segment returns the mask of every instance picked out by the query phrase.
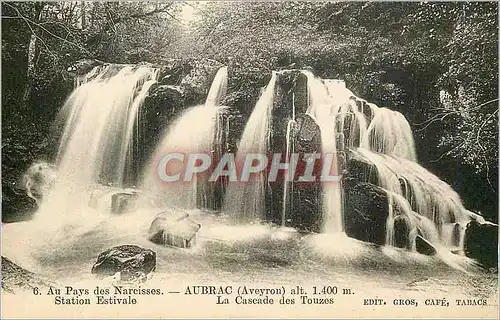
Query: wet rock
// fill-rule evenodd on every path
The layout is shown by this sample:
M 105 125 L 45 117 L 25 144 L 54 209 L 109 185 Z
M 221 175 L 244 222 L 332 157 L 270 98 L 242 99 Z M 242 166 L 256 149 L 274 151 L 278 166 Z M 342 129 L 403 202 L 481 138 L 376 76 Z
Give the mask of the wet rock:
M 295 227 L 302 231 L 308 231 L 319 232 L 321 227 L 321 209 L 322 211 L 321 196 L 322 189 L 320 181 L 304 182 L 295 181 L 292 185 L 291 210 L 288 216 L 291 220 L 290 226 Z M 294 138 L 295 151 L 301 154 L 314 153 L 321 153 L 321 134 L 318 126 L 314 120 L 307 114 L 297 115 L 297 126 Z M 304 174 L 306 168 L 304 159 L 301 159 L 297 167 L 296 174 L 297 179 Z M 320 170 L 316 170 L 314 174 L 318 175 Z
M 345 152 L 343 151 L 338 151 L 337 154 L 338 172 L 340 173 L 344 173 L 345 170 L 347 170 L 347 157 Z
M 358 156 L 352 152 L 348 152 L 347 155 L 348 160 L 347 161 L 347 173 L 348 177 L 357 180 L 361 182 L 368 182 L 373 184 L 377 184 L 378 177 L 377 176 L 377 171 L 374 165 L 365 161 Z
M 345 149 L 345 142 L 344 133 L 336 133 L 336 144 L 337 150 L 342 151 Z
M 201 224 L 199 224 L 190 219 L 187 213 L 180 211 L 175 212 L 171 211 L 172 212 L 162 212 L 154 219 L 150 227 L 149 234 L 149 240 L 158 244 L 183 248 L 190 248 L 195 245 L 197 237 L 197 233 L 201 227 Z
M 416 249 L 418 253 L 426 255 L 435 255 L 437 251 L 433 245 L 425 239 L 419 235 L 417 235 L 416 238 Z
M 228 66 L 228 89 L 227 94 L 222 104 L 232 107 L 238 110 L 245 119 L 248 119 L 261 93 L 261 89 L 267 85 L 271 77 L 271 72 L 269 71 L 263 72 L 261 69 L 249 67 L 246 63 L 235 61 L 231 61 Z
M 450 242 L 451 240 L 451 245 L 455 246 L 459 246 L 460 244 L 460 238 L 463 227 L 458 223 L 453 223 L 452 231 L 451 233 L 451 237 Z
M 130 192 L 120 192 L 114 193 L 111 197 L 111 212 L 117 214 L 125 213 L 135 199 L 136 200 L 138 196 L 138 192 L 132 191 L 128 191 Z
M 43 162 L 39 162 L 41 163 L 36 163 L 29 167 L 28 169 L 22 177 L 17 186 L 18 190 L 24 190 L 28 196 L 33 198 L 38 201 L 42 200 L 44 196 L 52 187 L 57 177 L 56 169 L 53 165 Z
M 381 245 L 385 245 L 386 235 L 386 223 L 388 215 L 388 203 L 386 193 L 383 189 L 373 184 L 347 179 L 345 191 L 346 198 L 344 210 L 344 223 L 345 231 L 348 236 L 356 239 Z
M 129 206 L 137 197 L 139 191 L 135 189 L 131 188 L 123 188 L 108 186 L 100 185 L 96 185 L 92 191 L 89 200 L 89 206 L 95 209 L 105 212 L 110 212 L 118 214 L 126 211 Z
M 162 62 L 159 68 L 159 74 L 158 76 L 159 80 L 159 84 L 164 85 L 180 85 L 182 79 L 184 75 L 190 72 L 190 67 L 180 59 L 169 59 Z
M 465 233 L 464 251 L 466 256 L 476 260 L 486 267 L 492 267 L 497 265 L 498 257 L 498 225 L 488 222 L 482 223 L 473 220 L 468 223 Z
M 138 135 L 138 147 L 139 159 L 132 165 L 135 165 L 134 171 L 140 173 L 143 168 L 147 165 L 150 160 L 151 155 L 155 152 L 155 148 L 163 137 L 166 129 L 185 109 L 184 98 L 185 91 L 181 86 L 165 85 L 160 85 L 156 84 L 151 87 L 149 92 L 140 111 L 140 123 Z
M 222 65 L 216 61 L 208 59 L 193 59 L 186 62 L 189 66 L 190 70 L 182 79 L 180 84 L 185 90 L 185 101 L 186 105 L 194 105 L 204 103 L 209 89 L 217 71 Z
M 153 250 L 147 249 L 134 245 L 121 245 L 109 249 L 99 254 L 97 261 L 92 268 L 91 273 L 103 276 L 112 276 L 119 272 L 120 275 L 120 279 L 126 281 L 138 279 L 143 279 L 156 268 L 156 254 Z
M 321 134 L 315 120 L 305 113 L 308 107 L 307 86 L 307 78 L 298 70 L 286 70 L 277 74 L 277 82 L 271 115 L 272 119 L 272 133 L 270 137 L 270 153 L 286 154 L 287 150 L 291 153 L 297 153 L 301 155 L 308 153 L 319 153 L 321 149 Z M 318 181 L 306 182 L 300 182 L 296 180 L 302 176 L 306 168 L 304 159 L 299 158 L 293 183 L 285 181 L 284 171 L 280 171 L 276 180 L 270 183 L 270 187 L 266 192 L 266 214 L 267 219 L 279 224 L 283 222 L 283 210 L 285 209 L 286 226 L 295 227 L 302 231 L 319 231 L 321 223 L 320 219 L 321 205 L 320 199 L 321 185 Z M 286 187 L 287 197 L 283 197 Z
M 394 219 L 394 244 L 396 247 L 409 249 L 410 247 L 410 236 L 409 238 L 410 230 L 410 224 L 408 220 L 403 216 L 396 216 Z
M 2 222 L 7 223 L 23 221 L 29 220 L 33 218 L 38 208 L 38 203 L 34 198 L 30 197 L 26 194 L 25 190 L 20 190 L 14 187 L 10 186 L 2 186 Z
M 308 152 L 313 151 L 319 152 L 321 147 L 321 132 L 317 123 L 312 117 L 307 114 L 304 114 L 297 117 L 297 129 L 295 139 L 296 152 Z

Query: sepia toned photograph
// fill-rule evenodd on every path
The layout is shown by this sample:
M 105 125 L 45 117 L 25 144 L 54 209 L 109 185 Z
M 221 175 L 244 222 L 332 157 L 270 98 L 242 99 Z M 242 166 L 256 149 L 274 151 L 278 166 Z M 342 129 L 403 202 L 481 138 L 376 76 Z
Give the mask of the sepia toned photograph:
M 1 1 L 1 25 L 2 303 L 2 319 L 67 318 L 172 318 L 456 318 L 499 319 L 498 264 L 498 94 L 499 2 L 431 1 L 372 2 L 346 1 L 235 1 Z

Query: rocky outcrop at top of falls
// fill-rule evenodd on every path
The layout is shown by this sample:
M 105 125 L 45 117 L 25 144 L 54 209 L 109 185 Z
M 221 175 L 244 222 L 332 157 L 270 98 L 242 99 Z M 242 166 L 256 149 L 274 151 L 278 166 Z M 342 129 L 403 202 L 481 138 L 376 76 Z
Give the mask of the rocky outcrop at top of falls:
M 148 274 L 154 271 L 156 267 L 156 254 L 153 250 L 147 249 L 134 245 L 121 245 L 109 249 L 99 254 L 98 258 L 91 271 L 94 274 L 101 276 L 112 276 L 119 273 L 119 280 L 128 281 L 141 280 L 145 280 Z
M 158 80 L 158 85 L 165 85 L 180 86 L 193 89 L 200 96 L 194 104 L 198 103 L 205 98 L 208 89 L 215 74 L 222 64 L 216 61 L 208 59 L 166 59 L 159 63 L 146 63 L 148 62 L 133 64 L 137 66 L 147 66 L 159 69 Z M 75 77 L 86 75 L 94 68 L 100 66 L 106 66 L 115 65 L 118 67 L 126 64 L 115 64 L 94 59 L 82 59 L 67 67 L 67 73 Z

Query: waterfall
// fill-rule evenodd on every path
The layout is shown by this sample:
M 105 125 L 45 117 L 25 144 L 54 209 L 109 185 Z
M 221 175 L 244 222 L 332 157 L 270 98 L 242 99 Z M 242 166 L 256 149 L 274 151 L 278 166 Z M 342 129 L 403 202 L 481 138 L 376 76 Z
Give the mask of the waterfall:
M 236 156 L 236 164 L 242 164 L 244 160 L 245 155 L 253 153 L 264 154 L 269 155 L 269 137 L 271 125 L 271 112 L 274 100 L 275 90 L 277 78 L 277 74 L 273 71 L 270 81 L 261 95 L 244 129 Z M 252 177 L 248 182 L 232 186 L 227 191 L 223 208 L 224 212 L 231 213 L 238 220 L 253 220 L 265 217 L 265 196 L 267 183 L 265 180 L 264 174 L 261 172 Z
M 179 173 L 183 172 L 189 155 L 196 154 L 210 155 L 212 161 L 219 158 L 215 153 L 220 145 L 224 130 L 220 116 L 225 107 L 219 106 L 221 99 L 225 96 L 227 87 L 227 67 L 222 67 L 217 72 L 211 85 L 205 104 L 192 107 L 182 113 L 168 128 L 166 133 L 156 148 L 154 154 L 143 175 L 141 188 L 147 191 L 144 197 L 138 201 L 139 205 L 158 206 L 175 206 L 190 209 L 207 206 L 213 202 L 214 192 L 213 187 L 208 182 L 208 176 L 204 174 L 196 174 L 191 181 L 162 182 L 158 175 L 158 170 L 164 170 Z M 158 167 L 162 157 L 174 153 L 179 153 L 185 156 L 181 163 L 175 160 L 168 163 L 164 169 Z M 181 173 L 180 179 L 184 178 Z
M 126 172 L 125 164 L 131 164 L 133 160 L 133 151 L 131 142 L 133 141 L 134 129 L 135 127 L 136 131 L 139 126 L 137 117 L 140 107 L 143 103 L 146 97 L 151 86 L 156 83 L 157 73 L 156 70 L 153 79 L 146 81 L 143 86 L 141 90 L 135 99 L 130 109 L 127 121 L 126 129 L 125 133 L 125 137 L 122 141 L 119 158 L 120 160 L 118 170 L 119 175 L 118 178 L 118 183 L 122 186 L 124 183 L 124 176 Z
M 58 177 L 47 199 L 52 199 L 51 205 L 63 203 L 67 198 L 68 206 L 76 206 L 80 200 L 84 205 L 89 200 L 81 195 L 87 195 L 94 184 L 107 184 L 122 187 L 126 166 L 135 160 L 129 150 L 132 139 L 138 111 L 143 102 L 148 89 L 155 82 L 158 73 L 157 69 L 146 66 L 109 65 L 96 67 L 86 75 L 76 80 L 77 86 L 67 100 L 61 111 L 61 117 L 65 118 L 65 124 L 56 159 Z
M 63 109 L 70 109 L 58 151 L 57 166 L 59 177 L 83 185 L 98 183 L 121 185 L 125 166 L 127 162 L 134 161 L 127 154 L 130 143 L 133 137 L 133 131 L 138 111 L 143 102 L 149 88 L 155 81 L 157 76 L 157 70 L 149 67 L 122 66 L 116 74 L 107 79 L 106 75 L 114 66 L 94 68 L 101 72 L 91 71 L 70 96 Z
M 456 192 L 447 184 L 430 172 L 416 163 L 407 159 L 394 156 L 375 153 L 359 147 L 357 150 L 353 150 L 353 156 L 358 157 L 363 161 L 373 164 L 376 170 L 378 178 L 378 185 L 387 190 L 389 202 L 398 200 L 399 207 L 403 214 L 411 218 L 421 231 L 425 238 L 435 244 L 442 243 L 449 246 L 461 246 L 460 242 L 452 245 L 452 233 L 449 229 L 459 224 L 460 231 L 471 218 L 471 214 L 463 206 L 460 198 Z M 387 240 L 393 236 L 388 234 L 394 231 L 388 229 Z M 392 211 L 390 210 L 388 219 L 393 219 Z M 401 181 L 406 187 L 402 188 Z
M 419 233 L 435 245 L 458 246 L 462 249 L 465 226 L 472 216 L 463 206 L 457 193 L 448 185 L 424 168 L 417 164 L 417 160 L 414 139 L 409 123 L 401 113 L 385 108 L 380 108 L 357 97 L 340 81 L 327 79 L 322 81 L 307 71 L 303 71 L 308 81 L 308 89 L 309 107 L 307 111 L 316 121 L 320 128 L 321 132 L 323 154 L 328 153 L 337 154 L 339 148 L 335 134 L 351 151 L 352 156 L 372 164 L 376 171 L 378 179 L 377 184 L 386 191 L 389 211 L 386 226 L 386 244 L 392 246 L 395 240 L 394 221 L 400 216 L 408 222 L 410 247 L 415 249 L 415 236 Z M 342 205 L 340 193 L 342 189 L 340 183 L 330 184 L 323 183 L 322 189 L 324 232 L 342 231 Z
M 191 108 L 182 113 L 180 117 L 171 124 L 156 149 L 152 159 L 148 165 L 143 175 L 143 180 L 141 187 L 145 192 L 146 201 L 152 201 L 147 204 L 158 207 L 169 206 L 176 206 L 189 209 L 197 208 L 198 186 L 199 177 L 195 176 L 192 181 L 163 182 L 158 175 L 158 170 L 165 170 L 172 174 L 180 173 L 182 180 L 185 165 L 187 161 L 188 156 L 194 154 L 211 154 L 212 150 L 211 142 L 215 132 L 215 125 L 219 110 L 219 107 L 200 105 Z M 166 168 L 158 168 L 162 157 L 175 153 L 179 153 L 185 156 L 183 160 L 173 160 L 167 163 Z
M 412 132 L 410 126 L 405 118 L 401 113 L 385 108 L 372 108 L 374 115 L 366 132 L 361 143 L 362 147 L 375 152 L 403 157 L 412 161 L 416 161 L 416 156 L 415 145 Z
M 337 160 L 336 131 L 337 133 L 336 124 L 337 116 L 348 101 L 347 99 L 348 95 L 345 88 L 337 82 L 330 82 L 328 86 L 324 84 L 321 80 L 308 71 L 302 71 L 307 78 L 308 97 L 309 103 L 307 113 L 315 119 L 321 131 L 321 147 L 323 156 L 328 155 L 332 155 L 332 166 L 329 173 L 339 175 Z M 339 181 L 322 182 L 322 231 L 326 233 L 339 232 L 343 231 L 342 200 L 341 194 L 342 188 Z
M 375 169 L 377 179 L 376 184 L 386 192 L 388 204 L 385 241 L 388 246 L 396 245 L 397 222 L 408 224 L 409 247 L 415 249 L 415 238 L 418 233 L 435 245 L 463 249 L 465 226 L 471 218 L 481 221 L 481 217 L 465 209 L 458 194 L 447 184 L 418 164 L 412 132 L 409 123 L 401 113 L 366 102 L 347 89 L 343 81 L 318 78 L 308 71 L 300 71 L 307 79 L 307 113 L 320 129 L 323 167 L 328 165 L 330 175 L 340 175 L 345 152 Z M 57 155 L 54 186 L 48 191 L 41 187 L 40 192 L 48 195 L 42 204 L 54 212 L 67 211 L 71 206 L 88 205 L 88 194 L 96 184 L 120 187 L 125 187 L 132 165 L 136 160 L 138 115 L 151 87 L 157 82 L 158 70 L 148 66 L 106 65 L 97 67 L 75 81 L 76 87 L 60 111 L 65 123 Z M 204 104 L 189 108 L 169 125 L 143 173 L 140 188 L 143 192 L 138 204 L 156 207 L 171 206 L 191 209 L 199 207 L 216 209 L 221 188 L 225 193 L 222 204 L 222 211 L 231 214 L 239 223 L 267 218 L 266 196 L 273 190 L 264 171 L 255 174 L 246 182 L 219 185 L 208 179 L 210 172 L 196 173 L 191 181 L 164 182 L 160 178 L 160 170 L 171 173 L 181 173 L 181 180 L 190 154 L 210 155 L 212 168 L 227 150 L 231 126 L 229 109 L 221 105 L 228 87 L 228 67 L 222 67 L 216 73 Z M 275 99 L 278 73 L 273 72 L 269 82 L 262 92 L 245 126 L 235 158 L 236 170 L 240 170 L 246 156 L 250 154 L 270 155 L 270 139 L 273 132 L 272 112 Z M 321 181 L 321 232 L 329 234 L 344 232 L 343 199 L 343 186 L 341 181 Z M 292 212 L 294 183 L 284 179 L 281 212 L 281 226 L 286 226 L 288 213 Z M 286 127 L 286 160 L 295 151 L 294 136 L 296 125 L 295 94 L 292 93 L 292 116 Z M 183 155 L 183 159 L 163 163 L 164 156 L 175 153 Z M 32 179 L 28 179 L 28 192 L 35 198 Z
M 221 100 L 225 95 L 227 90 L 228 78 L 228 67 L 220 67 L 215 76 L 209 91 L 206 99 L 205 106 L 217 106 L 221 104 Z

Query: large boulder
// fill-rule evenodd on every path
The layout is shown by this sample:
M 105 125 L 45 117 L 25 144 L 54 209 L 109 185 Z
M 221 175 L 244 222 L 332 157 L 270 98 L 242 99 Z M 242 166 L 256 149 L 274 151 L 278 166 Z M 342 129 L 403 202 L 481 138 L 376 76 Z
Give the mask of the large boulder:
M 373 184 L 346 179 L 345 192 L 344 221 L 346 234 L 350 237 L 363 241 L 384 245 L 386 240 L 386 225 L 389 211 L 387 195 L 383 189 Z
M 136 200 L 139 194 L 137 191 L 133 190 L 125 190 L 123 191 L 114 193 L 111 197 L 111 212 L 115 214 L 120 214 L 125 212 L 129 209 L 132 204 L 134 200 Z
M 134 245 L 121 245 L 109 249 L 99 254 L 97 261 L 92 268 L 91 273 L 103 276 L 110 276 L 120 273 L 120 279 L 125 281 L 139 279 L 143 279 L 156 268 L 156 254 L 153 250 L 147 249 Z
M 149 232 L 149 240 L 155 243 L 168 246 L 173 246 L 183 248 L 190 248 L 196 244 L 197 233 L 201 227 L 201 225 L 189 219 L 189 214 L 182 211 L 171 211 L 158 214 L 151 224 Z
M 465 255 L 476 260 L 486 267 L 493 267 L 497 265 L 498 257 L 498 225 L 490 222 L 481 223 L 477 221 L 473 220 L 468 223 L 465 233 L 464 248 Z
M 123 188 L 108 186 L 100 185 L 96 185 L 93 189 L 90 195 L 89 202 L 89 206 L 95 209 L 105 212 L 110 212 L 116 214 L 120 214 L 126 212 L 129 208 L 132 203 L 137 197 L 139 193 L 138 189 L 128 188 Z

